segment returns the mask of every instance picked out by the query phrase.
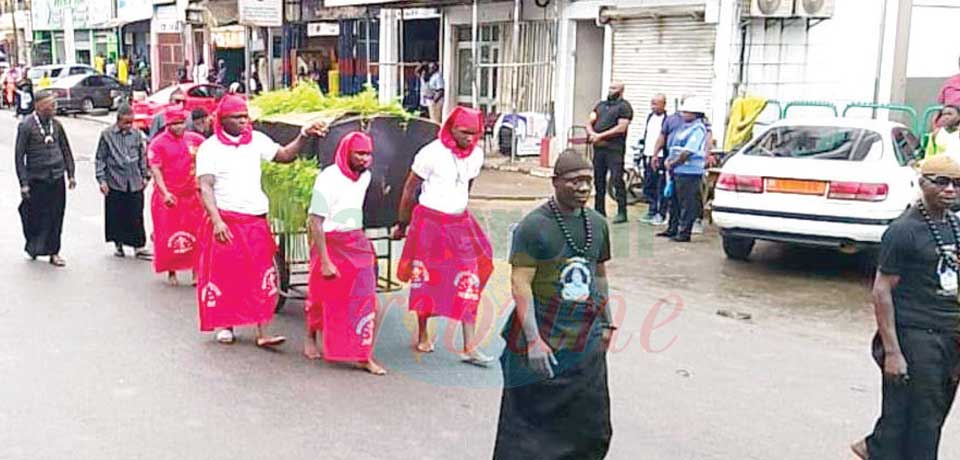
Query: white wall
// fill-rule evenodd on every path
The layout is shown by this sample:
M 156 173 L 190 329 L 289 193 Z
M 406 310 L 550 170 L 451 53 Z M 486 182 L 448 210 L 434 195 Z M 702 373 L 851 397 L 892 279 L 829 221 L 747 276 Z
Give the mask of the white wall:
M 957 29 L 960 24 L 960 1 L 942 2 L 938 5 L 933 5 L 917 2 L 914 6 L 910 39 L 907 78 L 915 78 L 948 77 L 958 73 L 958 58 L 960 58 L 960 41 L 957 37 Z

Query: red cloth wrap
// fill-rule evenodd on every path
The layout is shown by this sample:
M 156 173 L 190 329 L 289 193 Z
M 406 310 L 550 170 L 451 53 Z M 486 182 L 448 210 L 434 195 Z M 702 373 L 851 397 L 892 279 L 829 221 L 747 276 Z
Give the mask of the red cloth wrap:
M 447 214 L 418 205 L 414 210 L 398 268 L 398 279 L 411 285 L 409 309 L 417 312 L 421 316 L 441 316 L 460 321 L 475 322 L 481 295 L 493 271 L 492 249 L 489 240 L 475 218 L 467 210 L 460 214 Z
M 368 152 L 373 152 L 373 139 L 368 135 L 361 132 L 351 132 L 344 136 L 338 144 L 335 156 L 335 163 L 344 176 L 355 182 L 359 179 L 361 174 L 353 171 L 350 165 L 350 154 L 355 151 Z M 367 168 L 371 167 L 368 163 Z
M 372 358 L 375 340 L 375 318 L 378 299 L 376 291 L 376 261 L 374 248 L 361 229 L 347 232 L 331 232 L 325 234 L 328 254 L 339 272 L 339 277 L 332 279 L 323 278 L 320 259 L 315 249 L 311 254 L 309 288 L 309 300 L 306 304 L 306 317 L 310 330 L 322 330 L 324 360 L 332 361 L 366 362 Z
M 176 105 L 170 107 L 165 110 L 164 115 L 164 120 L 165 126 L 178 123 L 185 123 L 186 119 L 186 114 L 184 110 L 182 105 Z
M 458 105 L 451 113 L 442 127 L 439 133 L 439 138 L 444 146 L 448 148 L 457 158 L 462 159 L 469 157 L 477 146 L 484 132 L 484 125 L 482 113 L 480 111 Z M 471 138 L 470 145 L 466 148 L 460 148 L 452 134 L 452 129 L 454 126 L 461 127 L 472 127 L 476 130 L 475 135 Z
M 214 131 L 218 140 L 225 145 L 235 147 L 248 144 L 252 141 L 252 124 L 248 123 L 245 129 L 240 135 L 239 141 L 234 141 L 229 138 L 223 129 L 221 121 L 222 118 L 241 113 L 248 113 L 247 101 L 238 95 L 225 95 L 216 109 L 217 114 L 214 118 Z
M 201 226 L 198 241 L 198 281 L 197 294 L 201 331 L 210 331 L 220 328 L 265 324 L 273 318 L 278 292 L 277 271 L 272 263 L 277 247 L 266 218 L 221 210 L 220 214 L 232 234 L 233 240 L 229 243 L 217 242 L 214 236 L 212 221 L 207 217 Z
M 163 196 L 155 182 L 151 200 L 151 213 L 154 226 L 154 244 L 155 248 L 154 267 L 156 273 L 194 269 L 196 265 L 197 234 L 203 218 L 203 211 L 195 176 L 195 157 L 197 148 L 204 141 L 203 137 L 195 133 L 187 133 L 178 139 L 167 130 L 158 135 L 150 144 L 149 152 L 150 164 L 160 168 L 168 190 L 177 200 L 173 206 L 167 206 Z

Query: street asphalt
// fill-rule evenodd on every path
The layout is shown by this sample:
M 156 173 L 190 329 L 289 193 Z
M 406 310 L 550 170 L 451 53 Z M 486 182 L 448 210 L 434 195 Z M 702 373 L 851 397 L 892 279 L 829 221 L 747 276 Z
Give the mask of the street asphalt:
M 407 313 L 404 292 L 387 294 L 382 301 L 390 307 L 378 338 L 377 357 L 391 373 L 380 378 L 345 367 L 307 361 L 300 355 L 303 325 L 302 302 L 290 302 L 271 327 L 291 340 L 275 353 L 255 348 L 251 330 L 241 330 L 239 344 L 218 346 L 211 335 L 199 333 L 193 289 L 167 287 L 147 262 L 115 258 L 103 239 L 102 200 L 94 182 L 92 157 L 101 125 L 84 120 L 62 119 L 77 157 L 79 188 L 68 195 L 63 255 L 69 264 L 64 270 L 26 259 L 16 208 L 20 200 L 12 161 L 0 162 L 0 206 L 8 224 L 0 229 L 0 276 L 8 298 L 0 306 L 0 459 L 435 459 L 490 459 L 493 448 L 502 380 L 497 366 L 485 370 L 459 363 L 453 353 L 456 335 L 440 321 L 434 334 L 442 336 L 437 352 L 423 357 L 410 351 L 413 317 Z M 770 460 L 851 459 L 847 445 L 870 430 L 879 409 L 879 373 L 867 350 L 874 328 L 868 298 L 870 255 L 850 256 L 760 244 L 751 263 L 726 262 L 712 230 L 686 246 L 655 240 L 653 227 L 632 223 L 614 228 L 611 279 L 622 327 L 609 359 L 614 435 L 609 459 L 706 460 Z M 503 261 L 509 225 L 537 203 L 481 201 L 472 206 L 493 240 L 499 259 L 482 314 L 487 320 L 485 351 L 497 355 L 504 344 L 496 335 L 509 307 L 508 269 Z M 960 458 L 960 424 L 955 417 L 945 427 L 941 458 Z M 7 111 L 0 113 L 0 146 L 12 155 L 16 121 Z M 720 310 L 751 315 L 746 321 L 719 315 Z

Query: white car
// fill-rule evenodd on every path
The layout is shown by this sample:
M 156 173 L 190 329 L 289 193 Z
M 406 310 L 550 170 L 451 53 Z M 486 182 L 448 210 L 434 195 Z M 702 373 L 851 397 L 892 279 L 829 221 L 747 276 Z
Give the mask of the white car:
M 917 171 L 909 165 L 919 147 L 919 141 L 908 128 L 896 122 L 849 118 L 820 118 L 816 119 L 784 119 L 773 124 L 729 159 L 723 166 L 717 182 L 711 216 L 720 229 L 724 251 L 729 258 L 743 260 L 748 258 L 757 239 L 808 246 L 833 247 L 850 253 L 879 243 L 887 226 L 918 198 Z

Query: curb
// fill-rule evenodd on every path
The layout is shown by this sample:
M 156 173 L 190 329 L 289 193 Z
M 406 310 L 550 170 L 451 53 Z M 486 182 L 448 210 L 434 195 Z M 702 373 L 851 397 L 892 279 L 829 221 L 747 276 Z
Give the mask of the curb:
M 72 118 L 91 122 L 105 125 L 109 125 L 113 124 L 113 122 L 108 115 L 102 116 L 77 115 L 72 117 Z

